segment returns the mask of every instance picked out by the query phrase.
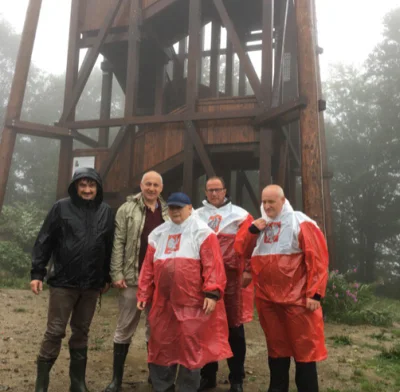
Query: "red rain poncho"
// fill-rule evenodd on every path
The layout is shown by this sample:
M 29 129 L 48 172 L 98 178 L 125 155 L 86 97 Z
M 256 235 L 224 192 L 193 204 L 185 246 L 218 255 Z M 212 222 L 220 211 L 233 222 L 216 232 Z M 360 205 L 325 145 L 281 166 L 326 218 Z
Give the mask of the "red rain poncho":
M 221 254 L 216 236 L 207 225 L 191 216 L 179 226 L 169 221 L 155 229 L 149 236 L 149 245 L 140 275 L 137 297 L 138 301 L 152 302 L 148 318 L 150 333 L 148 362 L 163 366 L 180 364 L 189 369 L 198 369 L 210 362 L 222 360 L 232 356 L 228 341 L 228 328 L 223 300 L 218 301 L 215 311 L 210 315 L 205 314 L 203 307 L 206 292 L 213 292 L 218 290 L 223 297 L 226 280 Z
M 313 298 L 316 293 L 324 297 L 328 275 L 328 254 L 325 238 L 315 222 L 302 213 L 293 210 L 287 200 L 280 215 L 272 221 L 266 216 L 261 205 L 262 216 L 267 222 L 267 228 L 259 234 L 254 235 L 241 229 L 234 246 L 237 251 L 247 256 L 252 253 L 251 264 L 253 278 L 256 288 L 256 304 L 261 325 L 266 337 L 269 356 L 274 357 L 294 357 L 297 362 L 310 362 L 323 360 L 328 356 L 324 340 L 324 328 L 323 317 L 321 308 L 313 312 L 305 308 L 307 298 Z
M 204 207 L 200 208 L 196 211 L 197 216 L 206 223 L 217 235 L 223 258 L 227 280 L 227 284 L 225 290 L 224 299 L 229 327 L 236 327 L 244 323 L 252 321 L 253 317 L 254 301 L 254 285 L 252 282 L 246 289 L 242 288 L 242 279 L 245 268 L 246 261 L 244 257 L 234 250 L 234 245 L 237 233 L 242 228 L 247 231 L 253 220 L 252 216 L 246 211 L 230 202 L 218 208 L 203 200 Z

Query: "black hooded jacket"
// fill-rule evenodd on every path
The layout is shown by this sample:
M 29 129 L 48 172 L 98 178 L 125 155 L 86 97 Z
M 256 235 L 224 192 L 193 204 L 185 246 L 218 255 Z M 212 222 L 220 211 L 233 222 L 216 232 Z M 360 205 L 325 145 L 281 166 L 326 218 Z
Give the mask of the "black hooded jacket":
M 52 255 L 54 264 L 47 280 L 49 285 L 55 287 L 89 289 L 101 289 L 105 283 L 111 281 L 109 274 L 113 239 L 114 221 L 111 208 L 103 200 L 103 191 L 101 178 L 95 170 L 90 168 L 79 168 L 74 174 L 68 189 L 69 197 L 56 202 L 48 214 L 37 237 L 33 250 L 31 280 L 43 280 L 46 275 L 46 267 Z M 95 180 L 98 186 L 96 198 L 90 202 L 78 197 L 75 182 L 83 177 Z

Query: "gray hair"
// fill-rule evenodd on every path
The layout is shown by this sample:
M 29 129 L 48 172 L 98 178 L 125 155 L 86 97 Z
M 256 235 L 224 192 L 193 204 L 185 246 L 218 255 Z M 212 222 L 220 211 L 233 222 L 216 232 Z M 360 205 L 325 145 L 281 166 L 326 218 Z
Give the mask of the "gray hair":
M 149 171 L 145 173 L 144 174 L 142 178 L 141 183 L 143 183 L 146 176 L 150 174 L 153 174 L 159 177 L 160 180 L 162 185 L 163 185 L 163 180 L 162 176 L 157 172 L 155 171 Z

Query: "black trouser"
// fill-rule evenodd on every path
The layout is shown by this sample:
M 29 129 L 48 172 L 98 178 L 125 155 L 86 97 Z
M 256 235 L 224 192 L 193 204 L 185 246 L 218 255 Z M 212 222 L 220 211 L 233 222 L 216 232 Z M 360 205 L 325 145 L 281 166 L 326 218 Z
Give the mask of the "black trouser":
M 231 349 L 233 353 L 233 357 L 229 358 L 227 361 L 230 372 L 229 377 L 229 381 L 234 384 L 242 384 L 243 380 L 244 372 L 244 366 L 246 351 L 246 344 L 244 326 L 240 325 L 239 327 L 229 328 L 229 342 Z M 201 371 L 201 376 L 204 378 L 209 379 L 216 376 L 215 375 L 218 370 L 218 362 L 213 362 L 204 366 Z
M 270 386 L 268 392 L 288 392 L 289 388 L 289 377 L 290 359 L 289 357 L 281 358 L 273 358 L 269 357 L 268 362 L 270 370 Z M 302 362 L 296 362 L 296 374 L 295 379 L 298 392 L 318 392 L 318 380 L 316 364 L 315 362 L 310 362 L 306 363 Z

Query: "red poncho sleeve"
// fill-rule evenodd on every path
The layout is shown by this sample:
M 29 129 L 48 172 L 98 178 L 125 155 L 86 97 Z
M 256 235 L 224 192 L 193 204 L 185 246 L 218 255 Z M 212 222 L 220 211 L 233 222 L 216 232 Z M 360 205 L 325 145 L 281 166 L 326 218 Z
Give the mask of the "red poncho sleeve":
M 226 275 L 219 243 L 216 235 L 212 233 L 202 242 L 200 249 L 200 255 L 202 268 L 203 286 L 203 292 L 212 292 L 218 290 L 220 293 L 220 298 L 224 297 L 223 296 L 226 284 Z
M 148 245 L 146 255 L 142 267 L 140 274 L 138 283 L 137 300 L 141 302 L 150 302 L 152 298 L 154 290 L 154 259 L 155 249 L 150 245 Z
M 317 294 L 324 298 L 328 277 L 328 269 L 329 259 L 326 241 L 322 232 L 313 222 L 304 222 L 300 224 L 300 231 L 298 239 L 300 248 L 303 250 L 304 254 L 307 273 L 307 281 L 306 298 L 313 298 L 315 294 Z
M 249 232 L 249 228 L 252 224 L 253 218 L 249 215 L 248 219 L 245 220 L 240 227 L 235 239 L 234 247 L 235 251 L 245 258 L 246 262 L 245 263 L 245 271 L 250 271 L 250 260 L 254 249 L 256 245 L 259 234 L 253 234 Z

